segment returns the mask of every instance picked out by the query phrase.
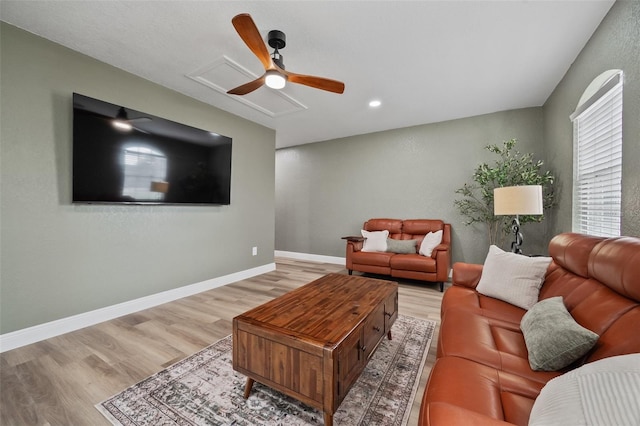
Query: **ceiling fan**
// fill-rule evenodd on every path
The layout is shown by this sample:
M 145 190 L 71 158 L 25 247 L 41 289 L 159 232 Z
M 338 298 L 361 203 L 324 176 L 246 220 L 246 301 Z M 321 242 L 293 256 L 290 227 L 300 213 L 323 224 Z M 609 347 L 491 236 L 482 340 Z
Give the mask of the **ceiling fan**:
M 151 121 L 151 118 L 147 117 L 129 118 L 128 113 L 124 107 L 120 107 L 116 116 L 112 122 L 113 126 L 121 130 L 128 131 L 132 129 L 135 129 L 144 133 L 149 133 L 133 125 L 136 122 L 140 122 Z
M 237 95 L 245 95 L 264 85 L 276 89 L 280 89 L 284 87 L 287 81 L 335 93 L 343 94 L 345 86 L 343 82 L 320 77 L 293 73 L 285 70 L 282 56 L 278 51 L 286 46 L 286 38 L 283 32 L 276 30 L 268 32 L 268 43 L 274 50 L 273 54 L 269 53 L 253 20 L 249 14 L 244 13 L 235 16 L 232 20 L 233 25 L 244 42 L 262 63 L 265 69 L 265 73 L 257 79 L 230 90 L 226 93 Z

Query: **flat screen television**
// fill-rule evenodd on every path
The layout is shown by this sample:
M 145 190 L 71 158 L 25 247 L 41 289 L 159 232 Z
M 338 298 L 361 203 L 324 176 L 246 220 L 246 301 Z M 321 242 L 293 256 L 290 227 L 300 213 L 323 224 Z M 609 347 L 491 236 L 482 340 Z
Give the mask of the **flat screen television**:
M 74 203 L 170 204 L 219 205 L 230 205 L 232 139 L 209 131 L 195 128 L 121 106 L 73 93 L 73 182 L 72 199 Z

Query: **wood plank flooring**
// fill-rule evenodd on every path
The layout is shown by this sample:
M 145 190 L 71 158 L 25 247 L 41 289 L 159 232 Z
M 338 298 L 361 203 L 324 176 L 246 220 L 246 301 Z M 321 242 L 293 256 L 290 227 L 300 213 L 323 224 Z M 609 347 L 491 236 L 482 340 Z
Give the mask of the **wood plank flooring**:
M 277 258 L 275 271 L 148 309 L 0 354 L 0 424 L 7 426 L 38 425 L 111 425 L 96 409 L 94 405 L 191 354 L 230 334 L 232 330 L 232 318 L 256 306 L 331 272 L 346 273 L 345 269 L 338 265 Z M 399 280 L 399 313 L 439 321 L 439 312 L 442 295 L 435 284 L 423 284 Z M 437 337 L 436 330 L 413 406 L 409 425 L 417 425 L 419 405 L 430 369 L 435 360 Z

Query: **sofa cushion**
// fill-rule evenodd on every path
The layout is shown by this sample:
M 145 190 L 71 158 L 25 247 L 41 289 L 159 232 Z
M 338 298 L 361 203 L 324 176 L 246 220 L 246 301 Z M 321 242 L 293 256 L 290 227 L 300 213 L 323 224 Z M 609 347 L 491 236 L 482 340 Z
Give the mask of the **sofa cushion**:
M 520 326 L 522 330 L 527 348 L 530 366 L 533 370 L 550 371 L 558 370 L 569 365 L 584 355 L 595 345 L 599 336 L 595 333 L 581 326 L 573 319 L 563 303 L 562 297 L 554 297 L 538 302 L 523 316 Z
M 638 285 L 638 276 L 640 276 L 640 238 L 632 237 L 620 237 L 613 239 L 607 239 L 598 244 L 593 250 L 589 258 L 588 266 L 589 276 L 597 280 L 623 296 L 640 302 L 640 285 Z
M 443 425 L 468 424 L 498 424 L 497 419 L 515 424 L 526 424 L 528 414 L 543 384 L 511 374 L 465 359 L 454 357 L 447 357 L 437 359 L 432 369 L 422 402 L 420 424 L 426 425 L 433 424 Z M 436 419 L 431 417 L 431 407 L 437 407 L 445 404 L 454 411 L 448 415 L 455 415 L 456 410 L 462 413 L 457 422 L 453 421 L 454 417 Z
M 436 260 L 430 257 L 425 257 L 417 254 L 410 254 L 394 255 L 390 260 L 391 269 L 408 271 L 427 272 L 436 272 Z
M 389 230 L 377 231 L 371 231 L 361 230 L 361 234 L 365 239 L 362 249 L 363 252 L 385 252 L 387 248 L 387 239 L 389 235 Z
M 565 270 L 582 277 L 589 277 L 588 270 L 588 262 L 589 256 L 595 246 L 602 241 L 601 237 L 590 236 L 577 233 L 564 233 L 554 237 L 549 244 L 549 254 L 554 260 L 559 265 Z
M 440 244 L 442 240 L 443 231 L 440 230 L 435 232 L 430 232 L 426 234 L 420 246 L 419 254 L 428 257 L 430 257 L 434 248 Z
M 438 338 L 437 357 L 456 357 L 468 359 L 487 366 L 505 371 L 536 382 L 545 383 L 550 379 L 560 374 L 560 372 L 534 371 L 529 364 L 527 347 L 521 330 L 519 321 L 513 322 L 505 319 L 493 318 L 484 315 L 484 310 L 477 311 L 460 306 L 450 308 L 443 314 Z M 507 302 L 495 301 L 506 305 Z
M 506 321 L 514 324 L 519 325 L 523 315 L 527 311 L 513 305 L 497 299 L 485 296 L 472 289 L 461 286 L 456 284 L 450 287 L 444 295 L 441 304 L 441 318 L 448 309 L 463 309 L 470 312 L 487 317 Z
M 397 256 L 393 253 L 385 252 L 367 252 L 359 251 L 352 254 L 352 262 L 355 264 L 377 266 L 385 267 L 389 268 L 391 258 Z
M 588 364 L 549 381 L 541 391 L 532 408 L 529 422 L 530 426 L 556 426 L 574 424 L 613 425 L 640 425 L 640 359 L 639 353 L 608 358 Z
M 408 219 L 403 221 L 402 230 L 404 234 L 414 235 L 418 235 L 423 236 L 430 232 L 435 232 L 439 230 L 443 230 L 445 225 L 442 220 L 426 219 Z
M 492 244 L 487 255 L 480 280 L 477 287 L 477 291 L 487 296 L 494 297 L 525 309 L 531 308 L 538 300 L 539 291 L 542 284 L 548 267 L 551 262 L 551 257 L 529 257 L 504 251 Z
M 381 218 L 373 218 L 366 221 L 363 226 L 363 229 L 369 231 L 377 231 L 388 230 L 391 236 L 399 236 L 402 232 L 403 220 L 399 219 Z
M 638 324 L 640 324 L 640 305 L 626 312 L 617 319 L 603 332 L 599 333 L 600 337 L 595 347 L 586 358 L 586 362 L 592 362 L 607 357 L 622 355 L 632 353 L 640 353 L 640 340 L 638 330 Z
M 387 252 L 390 252 L 400 254 L 416 254 L 416 240 L 400 240 L 389 238 L 387 238 Z

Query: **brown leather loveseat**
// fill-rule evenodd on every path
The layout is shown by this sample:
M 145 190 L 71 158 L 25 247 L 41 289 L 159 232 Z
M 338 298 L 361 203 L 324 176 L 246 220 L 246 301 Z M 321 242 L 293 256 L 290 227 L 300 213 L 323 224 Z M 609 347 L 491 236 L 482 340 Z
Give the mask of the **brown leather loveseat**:
M 630 354 L 640 353 L 640 238 L 622 237 L 608 239 L 566 232 L 554 237 L 548 246 L 551 259 L 537 300 L 542 301 L 560 296 L 573 321 L 598 335 L 595 345 L 584 355 L 565 367 L 555 371 L 540 371 L 532 369 L 529 360 L 527 342 L 520 326 L 526 310 L 498 299 L 481 294 L 476 290 L 483 271 L 483 265 L 456 263 L 453 268 L 453 284 L 443 295 L 437 357 L 422 400 L 419 425 L 525 425 L 534 419 L 532 408 L 537 397 L 536 414 L 546 392 L 545 385 L 560 385 L 583 370 L 623 358 L 633 360 L 632 369 L 640 373 L 640 358 Z M 563 396 L 555 399 L 560 413 L 568 408 L 563 405 L 569 400 Z M 549 336 L 553 336 L 552 330 L 543 330 Z M 590 401 L 602 402 L 600 397 Z
M 441 292 L 443 289 L 443 283 L 448 280 L 450 268 L 451 248 L 451 226 L 441 220 L 421 219 L 402 220 L 398 219 L 376 218 L 365 222 L 362 229 L 366 231 L 389 231 L 388 238 L 395 240 L 416 240 L 416 246 L 412 253 L 374 252 L 362 252 L 363 242 L 355 239 L 347 239 L 346 254 L 346 266 L 350 275 L 353 271 L 357 271 L 439 283 Z M 418 249 L 427 233 L 442 231 L 442 239 L 439 245 L 435 246 L 429 257 L 418 254 Z

